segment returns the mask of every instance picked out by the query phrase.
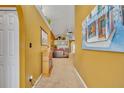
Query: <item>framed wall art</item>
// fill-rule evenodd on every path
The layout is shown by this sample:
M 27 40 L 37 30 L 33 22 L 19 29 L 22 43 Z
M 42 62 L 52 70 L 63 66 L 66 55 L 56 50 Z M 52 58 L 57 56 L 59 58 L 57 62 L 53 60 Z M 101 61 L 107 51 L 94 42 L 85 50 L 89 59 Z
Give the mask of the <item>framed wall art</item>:
M 95 7 L 91 12 L 85 19 L 82 23 L 82 49 L 97 50 L 109 51 L 124 52 L 124 41 L 123 43 L 124 37 L 124 24 L 123 26 L 124 11 L 120 5 L 99 5 Z
M 40 27 L 41 29 L 40 33 L 41 35 L 40 34 L 41 39 L 40 37 L 41 45 L 42 46 L 48 46 L 48 33 L 46 32 L 45 31 L 42 27 Z

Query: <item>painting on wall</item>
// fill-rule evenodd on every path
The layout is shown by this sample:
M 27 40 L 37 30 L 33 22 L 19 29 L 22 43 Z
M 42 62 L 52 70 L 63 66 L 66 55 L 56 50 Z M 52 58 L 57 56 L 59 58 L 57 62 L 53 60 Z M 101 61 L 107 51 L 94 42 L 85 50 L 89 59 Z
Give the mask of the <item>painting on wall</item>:
M 123 26 L 124 11 L 122 7 L 123 6 L 117 5 L 99 5 L 95 7 L 91 12 L 85 19 L 82 23 L 82 49 L 96 50 L 113 51 L 120 52 L 124 52 L 124 24 Z
M 48 46 L 48 34 L 43 30 L 45 29 L 41 28 L 41 36 L 40 34 L 41 40 L 41 45 L 46 46 Z

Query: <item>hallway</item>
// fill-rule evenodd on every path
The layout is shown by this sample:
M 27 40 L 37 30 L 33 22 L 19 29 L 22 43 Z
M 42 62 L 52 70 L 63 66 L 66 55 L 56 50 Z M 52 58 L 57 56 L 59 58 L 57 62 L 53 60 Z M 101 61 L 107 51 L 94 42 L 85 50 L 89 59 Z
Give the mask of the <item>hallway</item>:
M 84 88 L 84 87 L 81 82 L 81 81 L 77 75 L 74 69 L 74 67 L 71 61 L 70 63 L 68 58 L 53 58 L 53 69 L 51 73 L 50 77 L 48 77 L 42 76 L 42 77 L 39 81 L 37 85 L 36 84 L 35 88 Z

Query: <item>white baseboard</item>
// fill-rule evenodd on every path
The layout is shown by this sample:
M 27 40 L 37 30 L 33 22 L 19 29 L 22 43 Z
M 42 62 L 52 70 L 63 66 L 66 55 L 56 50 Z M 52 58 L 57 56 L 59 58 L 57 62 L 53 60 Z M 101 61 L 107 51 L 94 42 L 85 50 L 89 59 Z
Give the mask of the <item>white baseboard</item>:
M 42 76 L 42 73 L 38 78 L 34 84 L 32 88 L 35 88 L 36 84 L 38 83 Z
M 86 84 L 78 72 L 74 66 L 74 69 L 75 71 L 82 83 L 85 88 L 88 88 Z

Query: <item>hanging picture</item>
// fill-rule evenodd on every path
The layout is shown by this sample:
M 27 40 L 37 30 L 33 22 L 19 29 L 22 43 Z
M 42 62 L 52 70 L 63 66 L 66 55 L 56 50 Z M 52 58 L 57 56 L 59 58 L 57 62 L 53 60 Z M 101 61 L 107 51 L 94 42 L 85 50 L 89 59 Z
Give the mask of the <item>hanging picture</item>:
M 45 46 L 43 45 L 47 46 L 48 44 L 48 34 L 43 30 L 45 29 L 41 28 L 41 36 L 40 34 L 41 38 L 41 45 L 42 45 Z
M 98 50 L 111 51 L 124 52 L 124 44 L 123 39 L 124 41 L 124 27 L 123 22 L 124 20 L 122 20 L 124 17 L 124 11 L 120 5 L 99 5 L 95 7 L 91 12 L 85 19 L 82 23 L 82 35 L 83 33 L 82 40 L 82 47 L 83 49 Z

